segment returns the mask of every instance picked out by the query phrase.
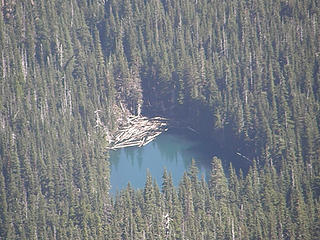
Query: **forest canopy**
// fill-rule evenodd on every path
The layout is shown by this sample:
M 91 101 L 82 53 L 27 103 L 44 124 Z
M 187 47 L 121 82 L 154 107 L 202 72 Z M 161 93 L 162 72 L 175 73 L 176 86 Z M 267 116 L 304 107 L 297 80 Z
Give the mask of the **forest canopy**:
M 69 0 L 8 0 L 0 2 L 0 239 L 317 239 L 320 235 L 320 133 L 320 2 L 315 0 L 262 0 L 252 1 L 232 0 L 228 1 L 212 0 Z M 247 174 L 236 173 L 231 165 L 228 178 L 219 158 L 213 158 L 210 180 L 198 179 L 195 163 L 184 175 L 178 187 L 173 186 L 170 173 L 165 171 L 159 187 L 148 174 L 144 190 L 134 190 L 130 185 L 114 197 L 109 195 L 109 164 L 106 137 L 118 128 L 121 105 L 132 114 L 142 113 L 146 115 L 158 115 L 187 122 L 204 136 L 219 144 L 228 143 L 231 151 L 239 149 L 254 162 Z

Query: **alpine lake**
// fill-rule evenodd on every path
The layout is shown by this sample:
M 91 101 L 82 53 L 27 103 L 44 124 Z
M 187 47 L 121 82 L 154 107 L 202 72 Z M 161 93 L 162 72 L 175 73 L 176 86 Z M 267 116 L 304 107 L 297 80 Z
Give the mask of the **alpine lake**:
M 170 130 L 167 132 L 163 133 L 150 143 L 142 147 L 128 147 L 115 150 L 110 150 L 109 157 L 111 172 L 110 182 L 111 186 L 110 194 L 114 195 L 121 190 L 127 187 L 128 183 L 135 189 L 143 189 L 146 181 L 148 171 L 161 189 L 162 179 L 164 168 L 172 176 L 173 184 L 177 187 L 184 174 L 189 168 L 193 158 L 199 170 L 199 178 L 203 177 L 207 180 L 210 175 L 212 158 L 216 156 L 221 159 L 225 170 L 228 170 L 231 161 L 236 170 L 245 167 L 246 169 L 248 164 L 235 153 L 231 153 L 215 146 L 202 139 L 196 134 L 189 132 L 187 133 L 179 131 Z

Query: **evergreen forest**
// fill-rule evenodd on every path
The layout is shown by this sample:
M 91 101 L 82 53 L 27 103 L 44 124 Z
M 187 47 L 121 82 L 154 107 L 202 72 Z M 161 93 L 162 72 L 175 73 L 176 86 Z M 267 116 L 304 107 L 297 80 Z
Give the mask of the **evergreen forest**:
M 0 239 L 190 239 L 201 240 L 239 239 L 316 240 L 320 238 L 320 1 L 315 0 L 69 0 L 2 0 L 0 4 Z M 149 173 L 143 190 L 135 190 L 130 184 L 114 197 L 110 193 L 110 168 L 108 158 L 108 138 L 118 127 L 123 108 L 132 114 L 156 115 L 186 122 L 214 144 L 226 146 L 232 152 L 241 151 L 250 161 L 249 171 L 237 171 L 231 166 L 225 170 L 219 158 L 213 157 L 209 181 L 198 177 L 198 170 L 194 161 L 177 186 L 173 186 L 171 173 L 164 170 L 162 182 L 156 183 Z

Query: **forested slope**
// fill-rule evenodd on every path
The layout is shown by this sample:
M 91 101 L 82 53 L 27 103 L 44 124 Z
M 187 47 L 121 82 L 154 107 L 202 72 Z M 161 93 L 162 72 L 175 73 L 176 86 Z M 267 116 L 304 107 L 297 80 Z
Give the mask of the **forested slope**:
M 106 5 L 106 17 L 101 29 L 102 45 L 106 55 L 116 57 L 114 70 L 123 81 L 116 81 L 123 93 L 131 84 L 123 80 L 138 68 L 142 82 L 144 106 L 146 110 L 186 119 L 205 134 L 226 140 L 239 139 L 243 149 L 244 142 L 249 144 L 250 157 L 258 158 L 264 162 L 271 157 L 274 163 L 280 164 L 282 158 L 290 152 L 303 158 L 312 164 L 315 159 L 316 151 L 320 149 L 319 136 L 319 100 L 320 96 L 319 79 L 319 7 L 317 1 L 259 1 L 255 2 L 229 1 L 108 1 Z
M 63 238 L 78 239 L 86 237 L 101 238 L 103 231 L 100 229 L 107 225 L 106 217 L 109 201 L 109 166 L 104 148 L 103 136 L 100 128 L 96 128 L 96 110 L 101 110 L 100 117 L 107 125 L 112 126 L 111 114 L 113 101 L 113 78 L 109 77 L 100 44 L 99 35 L 96 24 L 103 15 L 103 6 L 96 4 L 89 5 L 84 1 L 53 1 L 5 1 L 0 14 L 0 63 L 1 107 L 0 188 L 0 239 L 44 239 Z
M 320 3 L 315 0 L 269 1 L 151 0 L 89 1 L 79 0 L 23 1 L 9 0 L 1 2 L 0 21 L 0 208 L 0 238 L 7 239 L 290 239 L 317 239 L 320 235 L 320 176 L 320 65 Z M 120 103 L 133 113 L 157 114 L 188 122 L 205 136 L 223 144 L 229 143 L 230 151 L 238 151 L 252 160 L 252 167 L 246 176 L 236 174 L 231 167 L 228 180 L 224 174 L 220 160 L 214 158 L 210 182 L 198 181 L 195 164 L 184 176 L 178 188 L 173 187 L 169 174 L 164 172 L 162 190 L 148 175 L 144 191 L 136 191 L 129 187 L 113 199 L 109 196 L 109 165 L 107 158 L 105 137 L 116 128 Z

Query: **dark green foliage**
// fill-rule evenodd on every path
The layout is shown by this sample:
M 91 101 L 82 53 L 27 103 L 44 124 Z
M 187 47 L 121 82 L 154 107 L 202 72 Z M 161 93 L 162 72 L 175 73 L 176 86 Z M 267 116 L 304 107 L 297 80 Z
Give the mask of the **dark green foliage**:
M 320 52 L 319 37 L 320 8 L 319 1 L 266 1 L 153 0 L 87 1 L 38 0 L 22 1 L 7 0 L 1 2 L 0 11 L 0 239 L 319 239 L 320 155 Z M 160 114 L 186 122 L 206 137 L 226 146 L 230 152 L 237 152 L 253 165 L 246 176 L 238 175 L 232 167 L 227 178 L 219 159 L 214 158 L 209 182 L 199 179 L 195 162 L 181 180 L 179 187 L 175 189 L 169 172 L 164 172 L 161 191 L 148 174 L 144 190 L 134 191 L 130 185 L 113 199 L 109 197 L 109 165 L 107 158 L 105 137 L 116 128 L 120 105 L 135 114 Z
M 319 220 L 317 206 L 307 211 L 307 198 L 301 189 L 295 185 L 282 187 L 283 179 L 273 168 L 265 167 L 259 171 L 255 166 L 251 168 L 246 178 L 238 178 L 232 174 L 229 182 L 226 178 L 219 159 L 213 158 L 213 169 L 209 187 L 204 180 L 192 179 L 192 175 L 197 170 L 195 165 L 191 166 L 189 171 L 183 177 L 180 183 L 178 196 L 176 194 L 174 188 L 170 187 L 170 177 L 165 170 L 163 177 L 162 192 L 160 196 L 156 185 L 152 184 L 152 177 L 148 175 L 144 191 L 133 191 L 130 186 L 121 192 L 115 199 L 114 206 L 116 211 L 113 216 L 115 222 L 121 223 L 122 230 L 118 229 L 124 239 L 137 236 L 144 236 L 149 239 L 182 239 L 186 238 L 195 239 L 231 239 L 235 238 L 252 239 L 314 239 L 318 231 L 317 223 Z M 132 226 L 143 226 L 130 233 Z M 313 199 L 312 204 L 318 204 L 318 200 Z M 234 168 L 229 170 L 234 172 Z M 238 180 L 230 180 L 235 178 Z
M 107 224 L 98 219 L 106 219 L 106 210 L 110 204 L 109 193 L 109 169 L 104 147 L 104 139 L 101 130 L 97 127 L 95 110 L 109 108 L 113 98 L 111 87 L 100 87 L 108 85 L 105 63 L 98 46 L 94 47 L 94 37 L 85 21 L 85 17 L 76 1 L 65 2 L 61 1 L 6 1 L 14 3 L 14 11 L 6 11 L 7 16 L 3 19 L 2 10 L 0 15 L 1 41 L 0 51 L 1 87 L 1 148 L 1 165 L 0 184 L 1 217 L 0 239 L 19 239 L 82 238 L 89 237 L 98 238 L 107 234 Z M 113 119 L 104 109 L 99 116 L 107 123 Z M 96 5 L 101 11 L 101 6 Z

